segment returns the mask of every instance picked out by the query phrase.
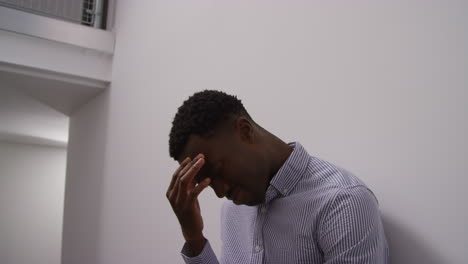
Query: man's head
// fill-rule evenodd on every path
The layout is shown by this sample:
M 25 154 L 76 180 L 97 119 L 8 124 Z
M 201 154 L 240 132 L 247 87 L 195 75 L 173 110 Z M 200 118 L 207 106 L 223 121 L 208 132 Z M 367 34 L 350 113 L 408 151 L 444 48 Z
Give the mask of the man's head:
M 238 204 L 256 205 L 262 202 L 269 182 L 270 170 L 262 143 L 263 129 L 254 122 L 242 104 L 240 100 L 235 97 L 219 91 L 206 90 L 196 93 L 188 98 L 178 110 L 173 121 L 169 141 L 170 156 L 180 163 L 187 157 L 193 158 L 201 152 L 205 157 L 205 163 L 195 180 L 200 181 L 207 177 L 211 178 L 211 185 L 218 197 L 226 197 Z

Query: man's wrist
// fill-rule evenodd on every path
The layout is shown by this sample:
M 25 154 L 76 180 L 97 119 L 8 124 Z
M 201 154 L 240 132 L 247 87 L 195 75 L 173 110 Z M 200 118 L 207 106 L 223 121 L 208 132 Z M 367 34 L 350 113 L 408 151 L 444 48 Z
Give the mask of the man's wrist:
M 186 242 L 188 246 L 190 253 L 189 257 L 193 257 L 197 256 L 202 252 L 206 242 L 206 238 L 203 236 L 202 236 L 198 238 L 186 238 Z

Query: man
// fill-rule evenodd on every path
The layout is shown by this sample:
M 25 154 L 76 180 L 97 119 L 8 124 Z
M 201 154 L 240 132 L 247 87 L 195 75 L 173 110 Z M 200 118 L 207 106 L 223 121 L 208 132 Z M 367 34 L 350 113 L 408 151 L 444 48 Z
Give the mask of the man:
M 222 228 L 221 232 L 222 248 L 219 263 L 323 263 L 329 264 L 346 263 L 388 263 L 388 249 L 376 199 L 371 191 L 357 178 L 349 172 L 330 163 L 309 155 L 298 142 L 287 144 L 257 124 L 250 116 L 237 98 L 222 92 L 205 90 L 194 94 L 185 101 L 175 116 L 169 138 L 170 154 L 181 165 L 174 173 L 167 192 L 167 197 L 179 221 L 186 242 L 182 250 L 182 256 L 186 263 L 218 263 L 218 259 L 203 234 L 203 222 L 197 197 L 207 186 L 211 186 L 219 198 L 227 197 L 221 213 Z

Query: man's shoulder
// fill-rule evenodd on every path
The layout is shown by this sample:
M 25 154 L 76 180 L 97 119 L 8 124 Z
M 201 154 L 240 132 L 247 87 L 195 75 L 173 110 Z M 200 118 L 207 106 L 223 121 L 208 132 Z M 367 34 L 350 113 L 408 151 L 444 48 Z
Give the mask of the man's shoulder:
M 299 201 L 306 204 L 312 203 L 324 206 L 333 200 L 338 193 L 346 193 L 356 188 L 370 191 L 364 182 L 351 172 L 328 161 L 310 155 L 310 161 L 304 174 L 300 181 L 296 185 L 290 195 L 295 197 Z
M 316 186 L 321 186 L 333 189 L 343 189 L 350 188 L 358 186 L 366 186 L 364 182 L 354 174 L 348 170 L 341 167 L 331 162 L 312 156 L 310 156 L 310 161 L 307 168 L 307 177 L 304 178 L 304 180 L 309 181 Z

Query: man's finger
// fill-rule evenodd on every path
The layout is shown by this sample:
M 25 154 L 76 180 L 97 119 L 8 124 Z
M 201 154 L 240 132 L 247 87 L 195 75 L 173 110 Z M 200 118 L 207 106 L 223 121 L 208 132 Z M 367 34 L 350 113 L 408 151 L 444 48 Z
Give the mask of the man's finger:
M 174 203 L 176 198 L 177 198 L 178 194 L 179 185 L 177 184 L 175 184 L 173 188 L 168 192 L 167 196 L 168 200 L 172 203 L 170 204 Z
M 203 154 L 199 154 L 193 158 L 189 163 L 187 163 L 185 167 L 179 172 L 180 176 L 182 176 L 187 173 L 187 172 L 200 157 L 204 157 Z
M 177 178 L 182 169 L 186 168 L 185 167 L 190 161 L 191 160 L 190 157 L 186 157 L 188 158 L 184 159 L 178 168 L 174 173 L 171 180 L 170 184 L 167 190 L 167 195 L 169 195 L 169 193 L 173 188 L 175 184 Z
M 204 164 L 205 161 L 203 157 L 199 157 L 196 161 L 197 162 L 193 163 L 191 167 L 181 176 L 180 183 L 182 186 L 186 187 L 195 180 L 194 179 L 194 178 Z
M 194 178 L 197 173 L 203 165 L 204 164 L 204 160 L 203 158 L 199 158 L 188 170 L 183 176 L 179 177 L 176 183 L 176 184 L 180 185 L 178 187 L 178 191 L 176 201 L 176 203 L 185 202 L 187 199 L 187 195 L 192 191 L 190 190 L 189 189 L 190 183 L 194 183 Z
M 211 179 L 210 178 L 206 178 L 201 182 L 191 191 L 190 195 L 192 199 L 196 199 L 203 190 L 211 183 Z
M 166 194 L 167 198 L 173 201 L 174 197 L 178 200 L 178 191 L 181 177 L 184 175 L 184 171 L 187 171 L 192 165 L 196 160 L 196 158 L 192 160 L 190 157 L 187 157 L 181 164 L 177 171 L 174 173 L 173 178 L 174 181 L 171 190 L 170 188 Z
M 177 193 L 177 191 L 174 191 L 174 190 L 179 188 L 180 182 L 181 177 L 185 174 L 185 172 L 193 166 L 194 162 L 196 162 L 198 156 L 193 159 L 193 160 L 188 157 L 188 162 L 187 160 L 184 167 L 181 163 L 181 165 L 180 167 L 182 168 L 176 175 L 174 184 L 171 191 L 170 189 L 168 193 L 168 197 L 171 193 Z

